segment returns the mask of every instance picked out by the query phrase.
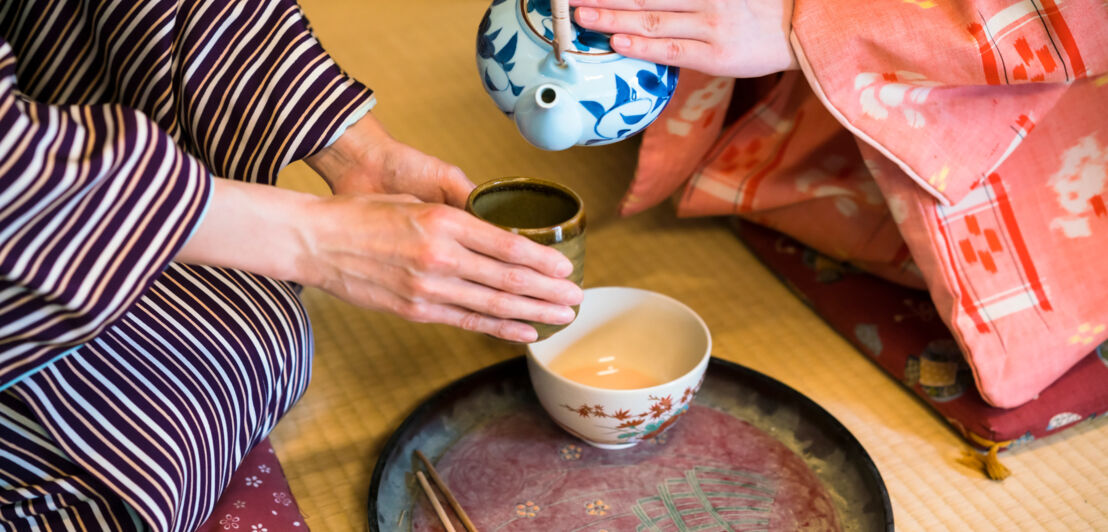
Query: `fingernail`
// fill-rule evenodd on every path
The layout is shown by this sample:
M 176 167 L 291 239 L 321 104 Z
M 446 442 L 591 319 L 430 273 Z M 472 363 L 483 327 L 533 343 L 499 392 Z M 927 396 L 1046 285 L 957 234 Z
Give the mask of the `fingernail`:
M 564 308 L 557 313 L 556 318 L 558 320 L 557 324 L 564 324 L 572 322 L 575 319 L 576 315 L 571 308 Z
M 530 343 L 536 341 L 538 338 L 538 332 L 533 328 L 529 327 L 519 335 L 519 340 L 525 343 Z
M 616 35 L 612 37 L 611 42 L 612 46 L 618 48 L 627 48 L 631 46 L 631 42 L 628 36 L 622 35 Z
M 583 290 L 579 287 L 575 287 L 577 288 L 574 293 L 574 296 L 571 301 L 567 302 L 571 305 L 575 305 L 580 304 L 583 300 L 584 295 Z
M 594 21 L 598 19 L 598 13 L 595 9 L 582 7 L 578 7 L 577 10 L 578 16 L 580 21 L 585 22 L 590 22 Z
M 555 274 L 557 277 L 564 278 L 570 275 L 573 271 L 573 264 L 568 261 L 562 261 L 555 269 Z

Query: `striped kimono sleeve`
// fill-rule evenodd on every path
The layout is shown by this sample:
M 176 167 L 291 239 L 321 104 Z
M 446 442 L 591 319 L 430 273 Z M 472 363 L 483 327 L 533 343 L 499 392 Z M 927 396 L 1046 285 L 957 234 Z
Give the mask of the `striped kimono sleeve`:
M 8 0 L 0 5 L 0 36 L 9 40 L 20 60 L 18 72 L 24 92 L 40 101 L 55 104 L 121 103 L 142 112 L 168 133 L 186 151 L 197 157 L 215 176 L 272 185 L 282 167 L 319 151 L 374 105 L 373 92 L 343 72 L 322 46 L 294 0 L 262 0 L 247 2 L 224 0 L 150 0 L 127 2 L 120 0 Z
M 258 183 L 273 183 L 282 167 L 319 151 L 371 108 L 375 101 L 372 91 L 343 72 L 318 41 L 297 3 L 291 0 L 271 0 L 247 3 L 220 1 L 183 2 L 178 17 L 183 23 L 174 53 L 180 58 L 174 77 L 182 81 L 176 85 L 177 120 L 181 127 L 183 144 L 196 153 L 216 175 Z
M 33 101 L 18 91 L 15 56 L 10 45 L 0 38 L 0 390 L 5 388 L 98 335 L 125 313 L 169 263 L 200 222 L 209 197 L 212 177 L 197 160 L 178 149 L 170 137 L 142 114 L 122 105 L 54 106 Z

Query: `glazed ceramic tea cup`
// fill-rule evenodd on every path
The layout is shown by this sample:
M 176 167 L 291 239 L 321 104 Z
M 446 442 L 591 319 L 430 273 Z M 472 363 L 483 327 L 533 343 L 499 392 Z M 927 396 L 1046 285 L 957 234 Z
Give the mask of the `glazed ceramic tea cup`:
M 574 191 L 558 183 L 527 177 L 512 177 L 490 181 L 479 185 L 469 195 L 465 209 L 479 218 L 557 250 L 571 260 L 574 270 L 567 279 L 582 287 L 585 250 L 585 213 L 583 201 Z M 563 329 L 567 325 L 556 325 L 534 322 L 526 322 L 537 329 L 539 341 Z
M 623 287 L 587 288 L 576 320 L 556 336 L 529 345 L 527 358 L 530 377 L 539 401 L 555 422 L 568 432 L 597 447 L 609 449 L 625 448 L 654 437 L 671 427 L 688 408 L 701 383 L 710 358 L 711 338 L 706 324 L 690 307 L 668 296 L 640 289 Z

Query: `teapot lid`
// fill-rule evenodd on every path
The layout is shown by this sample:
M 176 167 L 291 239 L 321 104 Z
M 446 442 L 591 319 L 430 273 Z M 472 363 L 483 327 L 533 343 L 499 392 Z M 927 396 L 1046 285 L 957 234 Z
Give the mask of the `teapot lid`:
M 551 0 L 519 0 L 519 7 L 524 19 L 534 34 L 547 43 L 553 45 L 554 33 Z M 602 55 L 614 53 L 609 44 L 610 35 L 586 29 L 579 26 L 573 20 L 571 11 L 571 24 L 574 34 L 574 38 L 568 52 L 583 55 Z

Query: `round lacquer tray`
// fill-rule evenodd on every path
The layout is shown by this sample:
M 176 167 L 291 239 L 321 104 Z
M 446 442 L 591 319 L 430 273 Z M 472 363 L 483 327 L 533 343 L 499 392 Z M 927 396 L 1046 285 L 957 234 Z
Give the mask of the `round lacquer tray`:
M 419 467 L 414 450 L 425 453 L 475 525 L 482 531 L 551 531 L 610 532 L 632 530 L 893 530 L 892 511 L 886 488 L 871 458 L 848 430 L 820 406 L 782 383 L 737 364 L 712 358 L 702 387 L 688 410 L 671 429 L 630 449 L 612 451 L 591 447 L 561 430 L 549 419 L 532 392 L 523 356 L 485 368 L 450 385 L 420 405 L 390 437 L 376 465 L 369 492 L 368 511 L 370 531 L 444 530 L 416 479 Z M 466 530 L 455 520 L 456 530 Z

